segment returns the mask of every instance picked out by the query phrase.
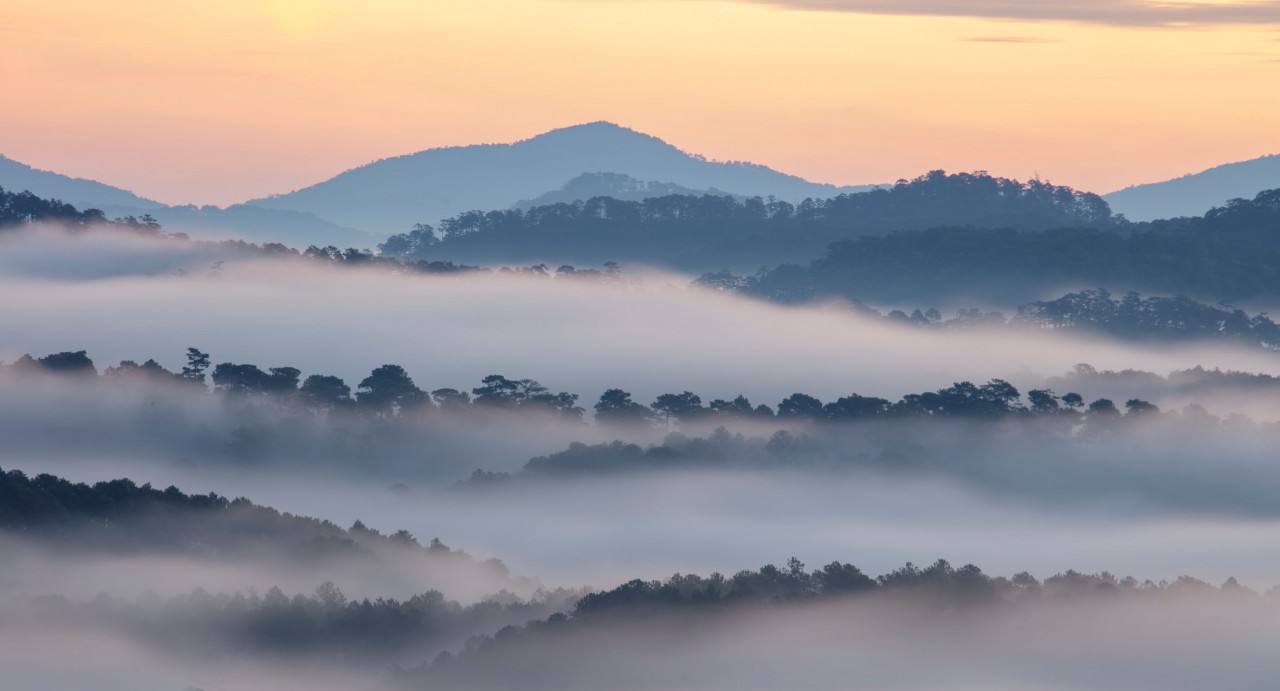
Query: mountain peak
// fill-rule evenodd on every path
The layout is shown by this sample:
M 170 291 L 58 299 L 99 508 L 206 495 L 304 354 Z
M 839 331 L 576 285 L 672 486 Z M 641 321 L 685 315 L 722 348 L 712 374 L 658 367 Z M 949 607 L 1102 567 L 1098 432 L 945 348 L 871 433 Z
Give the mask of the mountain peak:
M 341 224 L 385 234 L 401 232 L 419 222 L 432 224 L 466 211 L 500 209 L 550 193 L 563 192 L 562 187 L 579 176 L 601 173 L 612 173 L 659 185 L 654 189 L 702 191 L 714 189 L 741 196 L 770 196 L 795 201 L 808 197 L 831 197 L 846 189 L 811 182 L 764 167 L 742 163 L 720 163 L 680 149 L 658 138 L 608 121 L 594 121 L 555 129 L 518 142 L 437 148 L 377 161 L 345 172 L 329 180 L 294 192 L 248 202 L 255 206 L 307 212 Z
M 584 143 L 591 144 L 605 142 L 630 142 L 653 145 L 672 149 L 676 148 L 659 138 L 609 121 L 593 121 L 554 129 L 521 141 L 515 142 L 513 146 L 524 144 L 543 144 L 558 145 Z

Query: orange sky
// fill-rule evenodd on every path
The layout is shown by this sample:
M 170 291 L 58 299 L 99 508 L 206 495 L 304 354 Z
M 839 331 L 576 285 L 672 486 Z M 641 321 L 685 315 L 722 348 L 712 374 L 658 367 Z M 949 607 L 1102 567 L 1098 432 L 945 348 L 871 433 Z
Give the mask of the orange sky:
M 754 161 L 820 181 L 843 183 L 885 182 L 939 168 L 1031 176 L 1101 192 L 1280 151 L 1280 10 L 1276 3 L 1252 3 L 1263 10 L 1275 7 L 1276 22 L 1143 27 L 1108 19 L 1111 8 L 1140 6 L 1147 0 L 1061 0 L 1059 6 L 1099 8 L 1100 19 L 1026 19 L 933 16 L 929 0 L 911 2 L 915 15 L 794 9 L 784 0 L 208 0 L 6 0 L 0 11 L 0 152 L 31 165 L 115 184 L 165 202 L 224 204 L 307 185 L 373 159 L 438 146 L 519 139 L 559 126 L 600 119 L 615 121 L 712 158 Z M 793 0 L 795 4 L 874 10 L 886 0 Z

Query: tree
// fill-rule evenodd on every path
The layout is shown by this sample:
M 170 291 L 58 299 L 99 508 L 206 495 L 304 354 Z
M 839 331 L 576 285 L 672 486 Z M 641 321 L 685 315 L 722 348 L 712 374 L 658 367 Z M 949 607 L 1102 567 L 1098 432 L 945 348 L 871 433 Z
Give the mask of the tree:
M 316 409 L 329 410 L 353 404 L 350 387 L 339 377 L 326 375 L 311 375 L 303 382 L 299 391 L 302 398 L 308 405 Z
M 669 426 L 674 422 L 687 421 L 696 417 L 703 409 L 700 397 L 687 390 L 679 394 L 661 394 L 650 407 L 654 411 L 663 416 Z
M 529 379 L 511 380 L 501 375 L 494 374 L 485 377 L 482 381 L 482 386 L 473 389 L 474 404 L 502 408 L 539 410 L 556 418 L 581 420 L 583 409 L 575 405 L 578 395 L 565 392 L 553 393 L 536 381 Z
M 469 407 L 471 403 L 471 398 L 468 393 L 450 388 L 441 388 L 431 392 L 431 395 L 436 403 L 444 410 L 463 410 Z
M 299 384 L 300 370 L 292 367 L 276 367 L 269 369 L 269 374 L 265 377 L 262 387 L 264 392 L 275 394 L 285 394 L 297 391 Z
M 1159 408 L 1149 402 L 1136 398 L 1126 400 L 1125 406 L 1126 410 L 1126 416 L 1132 416 L 1139 417 L 1159 414 Z
M 211 378 L 214 384 L 219 389 L 234 394 L 249 394 L 263 391 L 270 376 L 255 365 L 249 364 L 220 363 L 214 368 Z
M 1007 381 L 1000 379 L 992 379 L 978 389 L 980 398 L 988 402 L 1000 412 L 1007 412 L 1019 407 L 1017 402 L 1020 398 L 1020 392 Z
M 825 418 L 836 420 L 846 420 L 872 417 L 886 413 L 890 409 L 891 403 L 886 399 L 875 397 L 867 397 L 856 394 L 850 394 L 824 406 L 822 411 Z
M 779 404 L 777 415 L 779 419 L 814 419 L 822 415 L 823 403 L 818 399 L 802 393 L 794 393 Z
M 631 394 L 620 389 L 610 389 L 603 393 L 594 408 L 596 421 L 603 424 L 626 425 L 639 425 L 648 424 L 653 421 L 652 412 L 649 408 L 632 400 Z
M 1091 417 L 1108 417 L 1120 414 L 1113 401 L 1105 398 L 1101 398 L 1090 403 L 1087 410 L 1087 414 Z
M 1030 390 L 1027 395 L 1033 411 L 1040 414 L 1056 412 L 1059 408 L 1058 399 L 1051 390 L 1043 389 Z
M 60 374 L 83 375 L 97 375 L 97 370 L 92 361 L 87 355 L 87 350 L 55 353 L 38 359 L 37 361 L 40 367 L 47 371 Z
M 722 416 L 745 418 L 751 417 L 755 412 L 753 406 L 745 396 L 739 395 L 731 401 L 726 401 L 722 399 L 717 399 L 710 402 L 707 407 L 708 410 Z
M 167 370 L 153 359 L 149 359 L 140 365 L 131 360 L 124 360 L 116 367 L 109 367 L 103 372 L 103 376 L 109 378 L 131 378 L 150 379 L 154 381 L 172 381 L 177 375 Z
M 852 564 L 836 562 L 832 562 L 824 567 L 821 571 L 815 572 L 815 577 L 823 593 L 828 594 L 842 593 L 873 589 L 876 585 L 875 581 Z
M 528 379 L 518 380 L 512 380 L 498 374 L 493 374 L 482 378 L 482 385 L 471 390 L 474 397 L 473 402 L 477 405 L 511 408 L 519 407 L 530 399 L 540 395 L 548 393 L 547 389 L 536 381 Z
M 205 382 L 205 372 L 210 366 L 210 355 L 193 347 L 189 347 L 186 354 L 187 360 L 187 365 L 182 368 L 180 376 L 185 379 L 197 382 L 203 385 Z
M 389 364 L 378 367 L 359 383 L 356 394 L 359 405 L 382 415 L 394 414 L 429 401 L 425 394 L 420 390 L 402 367 L 398 365 Z

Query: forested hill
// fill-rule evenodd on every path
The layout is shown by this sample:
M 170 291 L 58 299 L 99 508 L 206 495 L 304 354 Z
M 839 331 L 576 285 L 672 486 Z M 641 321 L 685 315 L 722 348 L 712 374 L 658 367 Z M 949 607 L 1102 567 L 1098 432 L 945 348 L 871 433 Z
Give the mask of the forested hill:
M 28 191 L 12 192 L 0 187 L 0 228 L 34 222 L 51 221 L 74 225 L 88 225 L 108 222 L 101 210 L 91 209 L 80 211 L 72 205 L 59 200 L 42 198 Z
M 0 535 L 21 536 L 30 540 L 114 553 L 168 553 L 232 558 L 268 554 L 287 559 L 312 559 L 345 556 L 369 556 L 390 551 L 471 561 L 464 553 L 452 550 L 435 541 L 423 548 L 406 530 L 386 536 L 357 522 L 348 530 L 326 521 L 285 513 L 240 498 L 231 500 L 213 493 L 205 495 L 187 494 L 172 486 L 163 490 L 121 479 L 89 484 L 75 483 L 46 473 L 31 477 L 18 470 L 0 470 Z M 488 567 L 505 574 L 505 567 L 494 561 Z
M 537 262 L 595 264 L 611 261 L 660 265 L 695 271 L 729 269 L 750 270 L 787 261 L 806 261 L 819 255 L 831 242 L 907 229 L 922 229 L 943 225 L 982 228 L 1014 228 L 1039 231 L 1063 227 L 1105 229 L 1117 224 L 1106 202 L 1096 195 L 1037 181 L 1020 182 L 977 173 L 948 174 L 937 171 L 885 188 L 793 204 L 775 199 L 672 195 L 632 202 L 599 196 L 585 202 L 553 204 L 524 209 L 465 213 L 441 222 L 438 230 L 421 224 L 411 232 L 391 237 L 380 247 L 384 253 L 410 259 L 441 259 L 489 264 Z
M 1106 229 L 1077 227 L 1038 231 L 1018 228 L 940 227 L 848 239 L 832 244 L 820 258 L 803 264 L 785 264 L 747 276 L 720 274 L 704 276 L 703 283 L 783 302 L 799 302 L 841 297 L 870 301 L 954 302 L 956 298 L 1011 304 L 1031 296 L 1053 294 L 1072 289 L 1106 286 L 1111 289 L 1186 295 L 1203 300 L 1268 300 L 1280 297 L 1280 189 L 1260 193 L 1252 200 L 1237 199 L 1202 216 Z

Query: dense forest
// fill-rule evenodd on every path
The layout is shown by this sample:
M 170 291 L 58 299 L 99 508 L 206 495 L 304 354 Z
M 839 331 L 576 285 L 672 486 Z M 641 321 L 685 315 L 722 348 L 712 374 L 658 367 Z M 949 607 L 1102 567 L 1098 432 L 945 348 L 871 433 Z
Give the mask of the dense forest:
M 1110 214 L 1104 201 L 1091 195 L 1038 182 L 1020 183 L 980 174 L 948 175 L 937 172 L 887 188 L 795 205 L 760 199 L 675 195 L 630 203 L 604 198 L 523 210 L 472 212 L 389 239 L 381 247 L 383 255 L 487 263 L 546 261 L 651 263 L 690 270 L 710 269 L 701 282 L 787 303 L 837 297 L 867 301 L 953 301 L 961 299 L 1007 303 L 1054 291 L 1095 286 L 1179 294 L 1214 300 L 1266 299 L 1280 295 L 1280 232 L 1280 191 L 1264 191 L 1251 200 L 1237 199 L 1202 216 L 1136 224 Z
M 864 236 L 832 243 L 821 257 L 803 264 L 784 264 L 742 277 L 724 274 L 709 276 L 706 280 L 756 296 L 784 302 L 801 302 L 839 296 L 867 301 L 964 299 L 1002 302 L 1073 287 L 1100 286 L 1178 294 L 1213 300 L 1275 299 L 1280 292 L 1280 189 L 1258 194 L 1253 200 L 1235 200 L 1200 217 L 1128 225 L 1123 228 L 1063 228 L 1036 230 L 1015 226 L 993 227 L 957 226 L 895 231 L 882 236 Z
M 391 237 L 379 247 L 384 255 L 413 259 L 448 260 L 492 264 L 546 261 L 596 264 L 611 261 L 669 266 L 685 270 L 750 269 L 783 261 L 802 261 L 815 257 L 831 242 L 865 235 L 946 225 L 1043 230 L 1067 227 L 1109 228 L 1118 223 L 1101 197 L 1038 181 L 1022 183 L 980 173 L 947 175 L 941 170 L 885 188 L 824 199 L 809 199 L 797 205 L 773 199 L 670 195 L 637 201 L 622 201 L 608 197 L 522 209 L 468 212 L 441 222 L 439 229 L 420 224 L 408 233 Z

